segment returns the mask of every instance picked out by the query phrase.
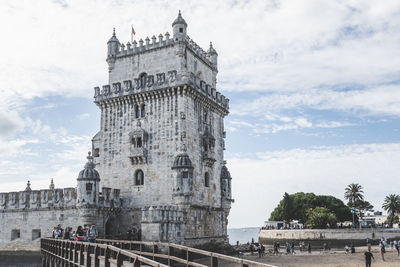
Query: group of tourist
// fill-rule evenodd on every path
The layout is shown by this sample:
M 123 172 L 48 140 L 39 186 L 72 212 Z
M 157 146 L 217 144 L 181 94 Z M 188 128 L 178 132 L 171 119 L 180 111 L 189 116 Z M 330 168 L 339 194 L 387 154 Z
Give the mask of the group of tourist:
M 52 237 L 56 239 L 71 240 L 85 242 L 90 242 L 95 243 L 98 235 L 97 229 L 96 229 L 95 225 L 91 225 L 89 228 L 89 225 L 79 226 L 77 227 L 76 231 L 73 231 L 72 227 L 66 227 L 64 230 L 61 226 L 61 224 L 60 224 L 53 228 Z
M 141 241 L 141 232 L 140 228 L 138 231 L 135 227 L 128 227 L 127 234 L 127 240 L 132 241 Z

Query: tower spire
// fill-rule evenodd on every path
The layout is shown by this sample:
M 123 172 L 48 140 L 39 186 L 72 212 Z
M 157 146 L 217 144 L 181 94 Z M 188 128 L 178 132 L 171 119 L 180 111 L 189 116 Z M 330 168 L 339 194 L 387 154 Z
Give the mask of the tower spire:
M 28 180 L 26 189 L 23 191 L 31 191 L 31 187 L 30 186 L 31 184 L 29 180 Z
M 49 189 L 52 190 L 56 189 L 55 188 L 54 181 L 53 183 L 53 179 L 52 177 L 51 182 L 49 186 Z

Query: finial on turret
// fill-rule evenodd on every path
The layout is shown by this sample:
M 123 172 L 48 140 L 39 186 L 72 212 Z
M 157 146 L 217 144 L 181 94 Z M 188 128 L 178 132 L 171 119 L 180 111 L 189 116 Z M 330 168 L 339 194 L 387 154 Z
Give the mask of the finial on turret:
M 26 189 L 23 191 L 31 191 L 30 185 L 31 185 L 29 180 L 28 180 Z
M 113 36 L 116 36 L 115 30 L 115 26 L 113 29 Z
M 91 156 L 91 151 L 88 151 L 88 155 L 87 158 L 89 162 L 93 162 L 93 156 Z
M 54 181 L 53 183 L 53 178 L 51 178 L 51 182 L 49 186 L 49 187 L 50 190 L 54 190 L 55 188 Z

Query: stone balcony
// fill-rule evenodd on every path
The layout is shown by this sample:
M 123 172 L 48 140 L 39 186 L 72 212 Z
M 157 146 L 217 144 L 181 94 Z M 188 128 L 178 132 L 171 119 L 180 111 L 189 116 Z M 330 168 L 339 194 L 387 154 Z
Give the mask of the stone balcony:
M 212 151 L 203 151 L 202 153 L 202 157 L 204 162 L 206 166 L 211 167 L 212 167 L 215 161 L 216 161 L 215 157 L 215 153 Z
M 131 146 L 129 152 L 129 157 L 134 165 L 141 164 L 143 164 L 147 162 L 147 149 L 144 147 L 136 147 L 132 145 Z

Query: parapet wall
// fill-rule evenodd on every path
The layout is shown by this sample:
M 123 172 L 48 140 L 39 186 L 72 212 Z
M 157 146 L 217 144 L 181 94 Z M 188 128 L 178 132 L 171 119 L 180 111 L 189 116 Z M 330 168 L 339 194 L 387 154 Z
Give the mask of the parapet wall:
M 16 192 L 0 193 L 0 212 L 15 211 L 25 211 L 41 209 L 59 209 L 72 208 L 77 205 L 77 193 L 75 188 L 58 188 L 56 189 L 46 189 Z M 112 189 L 107 187 L 103 187 L 99 195 L 99 200 L 98 207 L 118 207 L 121 205 L 120 194 L 120 189 Z
M 203 95 L 222 107 L 227 110 L 229 109 L 229 99 L 227 98 L 210 85 L 204 81 L 196 78 L 194 73 L 190 73 L 190 77 L 183 77 L 175 70 L 171 70 L 166 73 L 149 73 L 146 77 L 146 81 L 145 85 L 141 85 L 140 77 L 130 80 L 126 80 L 114 83 L 110 85 L 103 85 L 102 88 L 98 87 L 94 87 L 94 97 L 96 102 L 112 98 L 135 94 L 175 86 L 183 85 L 187 84 L 190 85 Z
M 165 35 L 165 40 L 163 35 L 159 33 L 158 40 L 154 34 L 152 38 L 146 37 L 144 41 L 141 39 L 137 43 L 135 39 L 132 43 L 129 42 L 125 45 L 122 43 L 116 52 L 116 58 L 119 58 L 148 52 L 152 50 L 158 49 L 171 46 L 180 41 L 175 41 L 172 39 L 170 39 L 170 34 L 167 32 Z M 186 46 L 186 47 L 190 49 L 200 58 L 212 69 L 216 69 L 216 65 L 215 67 L 209 58 L 211 56 L 205 51 L 196 43 L 189 37 L 187 35 L 186 38 L 183 42 Z
M 383 238 L 388 239 L 400 239 L 400 229 L 304 229 L 298 230 L 260 230 L 259 235 L 259 242 L 266 244 L 271 244 L 275 241 L 302 241 L 316 243 L 331 243 L 334 247 L 336 243 L 341 246 L 352 242 L 360 245 L 365 245 L 367 238 L 372 241 Z

